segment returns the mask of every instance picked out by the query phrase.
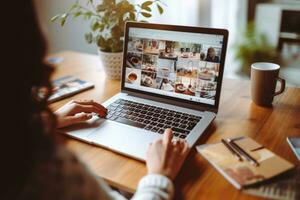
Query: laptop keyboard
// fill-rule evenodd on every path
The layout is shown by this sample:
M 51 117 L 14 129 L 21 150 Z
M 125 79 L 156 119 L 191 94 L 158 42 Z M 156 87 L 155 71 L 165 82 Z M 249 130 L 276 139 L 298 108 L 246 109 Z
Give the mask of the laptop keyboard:
M 153 106 L 122 99 L 119 99 L 107 107 L 108 111 L 106 118 L 110 120 L 129 125 L 147 130 L 161 134 L 163 134 L 166 128 L 171 128 L 175 137 L 185 139 L 191 131 L 201 119 L 201 117 L 193 115 Z

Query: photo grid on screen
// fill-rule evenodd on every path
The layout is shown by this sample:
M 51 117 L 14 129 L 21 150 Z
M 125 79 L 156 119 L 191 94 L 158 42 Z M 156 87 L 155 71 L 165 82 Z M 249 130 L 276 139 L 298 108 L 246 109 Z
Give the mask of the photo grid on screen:
M 125 63 L 126 68 L 125 79 L 125 87 L 174 97 L 214 105 L 219 75 L 222 45 L 223 37 L 210 36 L 209 34 L 198 34 L 199 41 L 192 42 L 188 39 L 176 39 L 176 35 L 172 38 L 173 31 L 169 31 L 171 40 L 167 40 L 163 37 L 159 37 L 159 29 L 157 34 L 152 37 L 141 34 L 129 34 L 127 48 Z M 206 35 L 205 39 L 201 40 L 201 35 Z

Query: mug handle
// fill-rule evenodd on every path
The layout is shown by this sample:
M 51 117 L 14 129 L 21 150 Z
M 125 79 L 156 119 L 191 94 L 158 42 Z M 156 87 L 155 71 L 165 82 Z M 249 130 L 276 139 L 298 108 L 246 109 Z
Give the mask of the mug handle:
M 285 80 L 279 77 L 278 78 L 277 76 L 276 81 L 279 81 L 281 84 L 280 90 L 276 92 L 275 92 L 274 96 L 278 95 L 284 92 L 285 88 L 285 84 L 286 86 L 285 81 Z

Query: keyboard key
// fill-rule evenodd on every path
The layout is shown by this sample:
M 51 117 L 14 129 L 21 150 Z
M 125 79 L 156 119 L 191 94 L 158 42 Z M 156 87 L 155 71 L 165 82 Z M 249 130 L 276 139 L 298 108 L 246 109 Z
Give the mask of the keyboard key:
M 186 129 L 187 127 L 187 125 L 183 124 L 182 123 L 179 127 L 179 128 Z
M 164 125 L 162 128 L 165 129 L 171 128 L 173 127 L 169 124 Z
M 158 122 L 163 123 L 167 120 L 161 119 L 159 119 Z
M 187 120 L 190 122 L 197 123 L 199 120 L 195 118 L 188 118 Z
M 188 119 L 188 117 L 186 116 L 181 116 L 181 119 L 184 120 Z
M 190 122 L 186 120 L 183 120 L 182 119 L 181 124 L 188 124 Z
M 155 117 L 159 117 L 161 115 L 156 113 L 152 116 Z
M 172 121 L 174 118 L 172 117 L 166 117 L 166 120 Z
M 186 135 L 180 135 L 179 138 L 183 138 L 182 139 L 186 138 Z
M 189 131 L 181 129 L 182 128 L 173 127 L 172 130 L 178 132 L 182 134 L 186 134 L 185 135 L 189 134 Z
M 150 124 L 154 126 L 155 126 L 159 123 L 155 122 L 151 122 Z
M 141 128 L 145 128 L 143 127 L 147 126 L 141 123 L 138 123 L 130 120 L 118 117 L 115 119 L 111 119 L 117 122 L 125 124 L 136 127 Z
M 179 127 L 180 124 L 175 122 L 173 122 L 172 125 L 174 127 Z
M 156 117 L 150 119 L 153 121 L 158 121 L 158 118 L 154 118 Z
M 141 118 L 136 121 L 143 123 L 141 122 L 144 122 L 144 119 Z
M 174 122 L 180 122 L 182 120 L 180 118 L 176 118 L 175 117 Z
M 160 129 L 157 127 L 153 127 L 151 130 L 151 131 L 156 132 Z
M 165 125 L 161 123 L 158 123 L 157 126 L 159 127 L 163 127 Z
M 158 131 L 159 134 L 163 134 L 164 133 L 164 129 L 160 128 Z
M 144 128 L 147 130 L 150 130 L 154 127 L 152 125 L 148 125 Z

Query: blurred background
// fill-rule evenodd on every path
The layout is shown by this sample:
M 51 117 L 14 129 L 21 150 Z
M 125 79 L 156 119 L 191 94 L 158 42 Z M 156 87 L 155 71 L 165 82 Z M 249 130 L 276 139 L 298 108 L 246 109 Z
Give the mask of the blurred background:
M 158 11 L 152 13 L 153 17 L 147 21 L 151 22 L 192 26 L 201 26 L 219 28 L 225 28 L 229 30 L 229 43 L 226 60 L 225 69 L 225 77 L 237 79 L 249 79 L 250 76 L 249 71 L 251 63 L 259 61 L 266 61 L 278 63 L 282 67 L 280 73 L 282 77 L 286 79 L 288 86 L 300 87 L 300 0 L 211 0 L 162 0 L 165 4 L 163 15 L 159 15 Z M 71 23 L 66 22 L 65 26 L 62 28 L 59 23 L 54 23 L 50 20 L 53 16 L 66 10 L 76 1 L 74 0 L 46 0 L 40 1 L 36 0 L 36 4 L 40 21 L 48 40 L 49 46 L 49 53 L 52 53 L 67 50 L 71 50 L 95 54 L 97 54 L 97 49 L 96 45 L 87 44 L 84 39 L 84 35 L 90 28 L 90 24 L 79 17 Z M 79 0 L 79 3 L 86 4 L 87 0 Z M 131 0 L 131 2 L 139 3 L 139 0 Z

